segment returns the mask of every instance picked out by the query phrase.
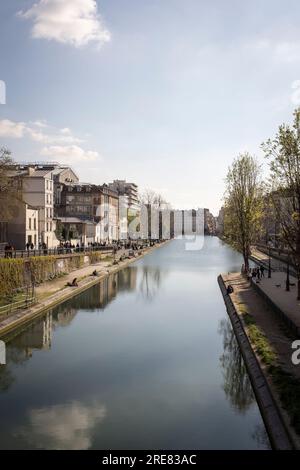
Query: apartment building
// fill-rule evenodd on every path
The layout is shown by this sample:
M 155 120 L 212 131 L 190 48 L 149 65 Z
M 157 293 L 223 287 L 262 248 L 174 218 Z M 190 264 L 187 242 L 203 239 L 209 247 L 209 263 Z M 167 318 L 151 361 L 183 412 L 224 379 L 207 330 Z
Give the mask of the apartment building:
M 61 208 L 63 208 L 63 216 L 59 217 L 62 222 L 64 218 L 73 217 L 92 222 L 96 224 L 95 233 L 95 242 L 110 241 L 119 239 L 119 199 L 118 194 L 106 185 L 81 184 L 79 183 L 72 185 L 64 185 L 61 194 Z
M 59 244 L 55 234 L 56 223 L 54 217 L 54 187 L 52 171 L 35 164 L 16 164 L 11 169 L 11 177 L 18 177 L 20 184 L 23 202 L 29 206 L 36 208 L 38 211 L 38 239 L 36 245 L 46 244 L 48 248 L 54 248 Z
M 21 201 L 16 203 L 12 220 L 7 223 L 7 230 L 6 235 L 7 239 L 12 246 L 17 250 L 24 250 L 27 244 L 34 247 L 34 248 L 38 248 L 39 232 L 39 218 L 38 220 L 39 213 L 38 209 Z
M 109 183 L 109 188 L 117 192 L 119 196 L 119 213 L 120 219 L 119 223 L 120 231 L 120 239 L 127 239 L 129 236 L 129 224 L 131 224 L 130 230 L 130 234 L 134 237 L 135 228 L 138 229 L 140 222 L 140 212 L 141 212 L 138 195 L 138 186 L 134 183 L 127 182 L 126 180 L 114 180 L 113 183 Z

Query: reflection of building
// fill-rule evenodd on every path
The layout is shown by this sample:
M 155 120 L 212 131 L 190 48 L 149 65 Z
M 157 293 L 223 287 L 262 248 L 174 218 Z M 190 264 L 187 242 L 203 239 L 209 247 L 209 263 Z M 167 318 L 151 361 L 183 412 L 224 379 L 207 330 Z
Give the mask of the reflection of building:
M 13 341 L 17 347 L 28 348 L 29 350 L 34 349 L 50 349 L 51 345 L 52 331 L 52 313 L 47 313 L 43 319 L 36 322 L 32 324 L 22 333 Z
M 137 277 L 137 269 L 134 265 L 130 267 L 126 268 L 118 272 L 118 291 L 129 291 L 134 290 L 136 289 Z
M 55 328 L 56 326 L 65 327 L 69 325 L 77 314 L 77 309 L 72 307 L 67 304 L 71 301 L 65 303 L 60 305 L 57 307 L 52 315 L 53 320 L 53 327 Z

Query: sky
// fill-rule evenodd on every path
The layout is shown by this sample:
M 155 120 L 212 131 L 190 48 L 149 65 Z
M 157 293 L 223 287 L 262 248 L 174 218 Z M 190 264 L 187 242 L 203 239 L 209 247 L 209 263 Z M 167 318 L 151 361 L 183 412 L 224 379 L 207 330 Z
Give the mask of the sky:
M 8 147 L 17 161 L 56 161 L 72 165 L 81 181 L 102 184 L 117 178 L 135 182 L 141 190 L 149 188 L 159 192 L 176 208 L 208 207 L 216 215 L 221 206 L 226 172 L 234 157 L 244 150 L 254 154 L 261 161 L 265 160 L 259 145 L 274 134 L 282 122 L 291 122 L 293 109 L 300 104 L 300 4 L 298 0 L 253 0 L 249 2 L 232 0 L 1 0 L 0 8 L 0 145 Z

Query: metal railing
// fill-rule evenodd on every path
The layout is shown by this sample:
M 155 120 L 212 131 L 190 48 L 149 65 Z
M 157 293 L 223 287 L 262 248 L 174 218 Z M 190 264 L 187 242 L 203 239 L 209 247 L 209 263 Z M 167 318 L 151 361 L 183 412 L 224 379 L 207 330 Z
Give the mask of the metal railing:
M 94 247 L 90 246 L 80 247 L 59 247 L 51 249 L 43 248 L 34 249 L 18 250 L 0 250 L 0 258 L 28 258 L 32 256 L 48 256 L 52 255 L 55 256 L 73 254 L 84 253 L 88 253 L 96 251 L 106 252 L 107 251 L 112 251 L 113 247 L 112 245 L 108 245 L 104 246 L 98 246 Z
M 120 241 L 115 243 L 111 243 L 107 245 L 100 245 L 74 246 L 61 246 L 52 249 L 44 248 L 31 249 L 31 248 L 23 250 L 5 249 L 0 250 L 0 258 L 28 258 L 32 256 L 47 256 L 51 255 L 56 256 L 82 253 L 99 252 L 109 252 L 113 251 L 115 247 L 124 247 L 129 248 L 132 246 L 144 246 L 153 243 L 153 241 L 149 242 L 148 240 L 139 240 L 137 241 Z
M 33 285 L 18 289 L 15 291 L 8 297 L 2 300 L 2 305 L 0 305 L 0 319 L 13 313 L 19 310 L 26 309 L 28 308 L 36 302 L 35 290 Z

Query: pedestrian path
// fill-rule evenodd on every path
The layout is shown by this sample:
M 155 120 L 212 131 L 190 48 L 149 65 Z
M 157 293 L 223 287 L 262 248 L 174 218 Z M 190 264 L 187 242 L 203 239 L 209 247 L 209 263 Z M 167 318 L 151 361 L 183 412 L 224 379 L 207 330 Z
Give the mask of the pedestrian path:
M 300 337 L 300 302 L 297 298 L 297 280 L 295 276 L 290 275 L 290 291 L 286 291 L 286 279 L 287 281 L 286 265 L 284 262 L 271 258 L 271 265 L 272 269 L 271 274 L 271 278 L 268 278 L 268 270 L 265 271 L 263 278 L 252 282 L 256 289 L 268 300 L 273 303 L 273 307 L 277 308 L 279 312 L 283 315 L 287 324 L 292 323 L 289 325 Z M 268 265 L 269 260 L 268 255 L 265 254 L 256 249 L 252 249 L 252 253 L 253 259 L 259 264 L 261 261 L 264 265 Z

